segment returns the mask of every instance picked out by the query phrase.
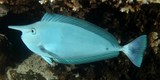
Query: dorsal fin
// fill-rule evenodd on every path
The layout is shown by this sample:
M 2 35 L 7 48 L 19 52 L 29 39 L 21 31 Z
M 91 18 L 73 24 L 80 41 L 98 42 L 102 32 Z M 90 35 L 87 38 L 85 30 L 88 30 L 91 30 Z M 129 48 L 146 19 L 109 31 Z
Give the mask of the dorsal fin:
M 103 30 L 103 29 L 91 23 L 87 22 L 87 21 L 72 17 L 60 15 L 58 14 L 53 14 L 45 13 L 45 14 L 41 20 L 41 22 L 57 22 L 71 24 L 85 29 L 86 30 L 90 31 L 98 35 L 99 35 L 104 38 L 112 42 L 114 46 L 118 46 L 118 43 L 114 36 L 108 32 Z
M 59 21 L 61 21 L 64 17 L 62 15 L 56 14 L 45 13 L 41 20 L 43 23 L 43 21 L 46 22 Z

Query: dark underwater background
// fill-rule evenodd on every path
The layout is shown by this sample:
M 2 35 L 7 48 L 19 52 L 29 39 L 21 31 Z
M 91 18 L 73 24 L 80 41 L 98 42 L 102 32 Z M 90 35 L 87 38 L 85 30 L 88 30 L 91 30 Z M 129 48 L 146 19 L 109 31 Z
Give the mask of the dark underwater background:
M 158 0 L 97 0 L 38 0 L 0 0 L 0 80 L 160 80 L 160 1 Z M 106 30 L 115 36 L 120 43 L 120 45 L 124 45 L 135 39 L 137 37 L 146 33 L 147 37 L 147 48 L 146 48 L 142 64 L 140 68 L 134 66 L 124 53 L 121 51 L 119 56 L 115 58 L 86 64 L 74 65 L 66 65 L 57 63 L 53 66 L 48 65 L 42 58 L 36 55 L 29 50 L 21 40 L 21 32 L 9 29 L 8 28 L 9 25 L 24 25 L 33 23 L 40 20 L 45 12 L 62 14 L 64 15 L 71 16 L 83 19 L 97 25 Z

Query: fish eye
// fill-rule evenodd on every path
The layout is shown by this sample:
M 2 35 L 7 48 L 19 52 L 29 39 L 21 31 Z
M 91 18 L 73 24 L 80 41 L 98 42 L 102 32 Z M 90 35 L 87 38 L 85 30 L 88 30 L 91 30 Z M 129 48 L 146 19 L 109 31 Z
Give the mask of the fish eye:
M 31 31 L 34 36 L 36 33 L 36 32 L 35 28 L 32 28 Z

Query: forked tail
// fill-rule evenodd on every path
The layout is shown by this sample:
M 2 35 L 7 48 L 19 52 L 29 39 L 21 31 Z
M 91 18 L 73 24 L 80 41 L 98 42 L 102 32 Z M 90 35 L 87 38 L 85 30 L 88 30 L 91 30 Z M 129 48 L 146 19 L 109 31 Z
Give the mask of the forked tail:
M 137 38 L 133 41 L 129 43 L 128 44 L 123 46 L 122 51 L 126 54 L 133 64 L 137 66 L 138 67 L 140 67 L 142 62 L 144 51 L 146 47 L 147 42 L 146 35 L 143 35 Z

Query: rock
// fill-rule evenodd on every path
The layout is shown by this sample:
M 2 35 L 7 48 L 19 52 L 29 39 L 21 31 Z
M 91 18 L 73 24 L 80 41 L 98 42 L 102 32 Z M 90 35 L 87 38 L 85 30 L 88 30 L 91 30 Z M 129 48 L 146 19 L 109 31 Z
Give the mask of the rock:
M 149 40 L 151 48 L 153 49 L 155 54 L 157 54 L 159 50 L 160 40 L 158 36 L 159 34 L 156 32 L 151 32 L 149 36 Z
M 6 67 L 8 64 L 8 56 L 10 49 L 11 48 L 9 48 L 11 44 L 9 42 L 6 36 L 2 34 L 0 34 L 0 73 L 3 73 L 4 72 Z
M 24 60 L 21 64 L 19 64 L 17 68 L 12 68 L 8 69 L 7 74 L 8 79 L 11 80 L 20 80 L 24 79 L 29 80 L 57 80 L 57 77 L 53 75 L 55 74 L 52 72 L 51 71 L 47 62 L 46 62 L 39 56 L 35 54 L 31 55 L 28 59 Z
M 0 34 L 0 80 L 4 80 L 5 76 L 4 73 L 5 75 L 6 68 L 9 64 L 10 66 L 9 54 L 11 50 L 10 51 L 11 48 L 10 47 L 11 45 L 8 40 L 6 36 L 2 34 Z
M 7 15 L 8 11 L 8 9 L 5 5 L 1 4 L 0 5 L 0 17 L 2 17 L 6 15 Z

